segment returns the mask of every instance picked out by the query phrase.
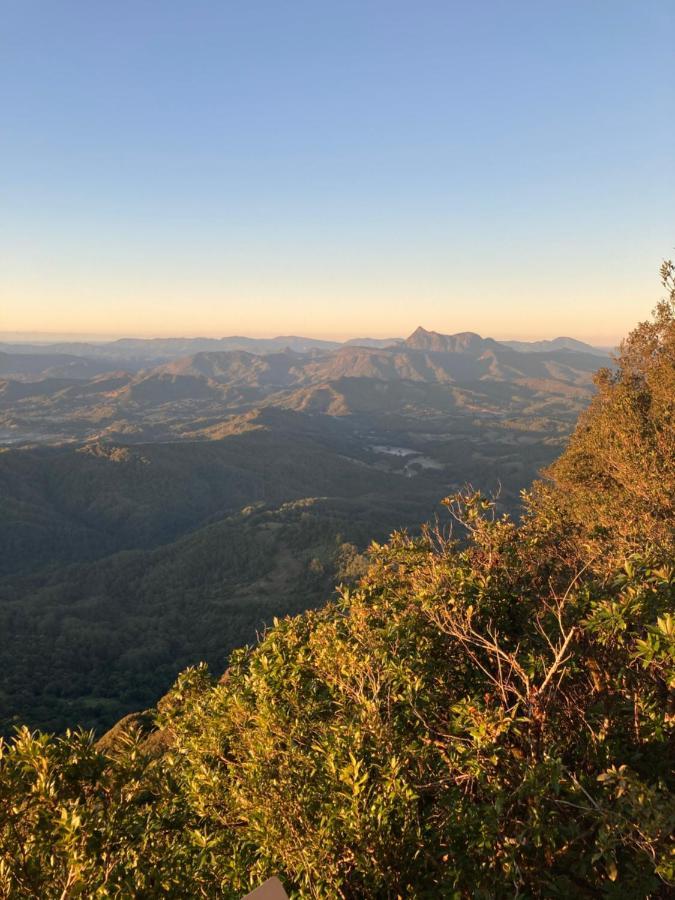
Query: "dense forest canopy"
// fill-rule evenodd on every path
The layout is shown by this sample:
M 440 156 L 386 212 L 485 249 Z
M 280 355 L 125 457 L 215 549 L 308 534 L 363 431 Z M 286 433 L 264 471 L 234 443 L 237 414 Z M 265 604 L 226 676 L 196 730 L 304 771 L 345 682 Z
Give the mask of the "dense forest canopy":
M 675 707 L 675 434 L 675 290 L 673 265 L 661 271 L 668 294 L 651 321 L 638 326 L 622 346 L 616 372 L 600 371 L 597 397 L 547 479 L 526 496 L 523 521 L 518 524 L 477 493 L 458 494 L 445 501 L 457 529 L 427 528 L 416 538 L 402 533 L 371 547 L 369 571 L 322 609 L 279 620 L 253 648 L 236 651 L 219 681 L 202 666 L 186 670 L 150 718 L 134 717 L 98 744 L 83 731 L 55 738 L 23 730 L 3 747 L 0 775 L 0 889 L 7 897 L 168 896 L 237 897 L 275 873 L 295 896 L 320 898 L 667 897 L 675 887 L 673 774 Z

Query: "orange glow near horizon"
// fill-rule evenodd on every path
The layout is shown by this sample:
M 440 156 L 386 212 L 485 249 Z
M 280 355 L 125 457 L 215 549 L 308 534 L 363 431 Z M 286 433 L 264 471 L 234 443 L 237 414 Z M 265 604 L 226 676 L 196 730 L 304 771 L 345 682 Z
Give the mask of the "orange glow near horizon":
M 427 283 L 420 287 L 418 298 L 411 282 L 364 290 L 356 284 L 304 285 L 302 291 L 280 283 L 274 292 L 271 286 L 255 284 L 247 291 L 240 284 L 229 292 L 199 284 L 191 292 L 186 284 L 146 286 L 145 290 L 110 285 L 104 290 L 79 286 L 79 290 L 57 290 L 53 283 L 38 293 L 35 284 L 0 286 L 5 299 L 0 305 L 0 333 L 6 339 L 19 340 L 29 334 L 42 340 L 83 339 L 110 340 L 122 337 L 197 337 L 301 335 L 336 341 L 359 337 L 386 338 L 407 336 L 419 326 L 443 333 L 470 331 L 500 339 L 536 340 L 564 335 L 611 347 L 641 320 L 646 318 L 660 296 L 655 277 L 648 283 L 601 286 L 591 284 L 597 299 L 592 302 L 573 293 L 572 287 L 561 284 L 548 289 L 546 303 L 541 302 L 544 290 L 532 285 L 528 291 L 510 284 L 500 297 L 494 284 L 465 284 L 452 291 Z

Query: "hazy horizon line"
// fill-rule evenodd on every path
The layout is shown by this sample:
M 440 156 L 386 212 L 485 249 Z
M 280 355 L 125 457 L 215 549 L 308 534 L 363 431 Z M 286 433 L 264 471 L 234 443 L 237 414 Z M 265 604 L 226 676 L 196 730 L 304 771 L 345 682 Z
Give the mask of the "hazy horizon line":
M 318 340 L 339 343 L 356 340 L 405 340 L 409 335 L 374 334 L 354 333 L 343 334 L 283 333 L 248 333 L 244 332 L 224 334 L 190 333 L 125 332 L 105 333 L 77 332 L 24 331 L 0 331 L 0 340 L 4 343 L 39 343 L 43 344 L 62 343 L 111 343 L 122 340 L 221 340 L 243 338 L 254 340 L 271 340 L 280 338 Z M 491 338 L 498 341 L 515 341 L 534 342 L 565 337 L 581 341 L 602 348 L 611 348 L 617 346 L 621 339 L 573 334 L 535 335 L 518 333 L 498 336 L 491 334 L 484 335 L 476 331 L 482 338 Z M 472 329 L 463 329 L 457 332 L 439 330 L 422 326 L 426 331 L 447 335 L 470 333 Z

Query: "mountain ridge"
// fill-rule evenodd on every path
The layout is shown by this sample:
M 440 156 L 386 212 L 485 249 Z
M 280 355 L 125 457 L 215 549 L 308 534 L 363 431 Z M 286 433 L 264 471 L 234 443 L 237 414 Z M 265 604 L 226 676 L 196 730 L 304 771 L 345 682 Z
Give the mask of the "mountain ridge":
M 486 349 L 502 346 L 528 353 L 553 351 L 562 349 L 606 355 L 608 351 L 568 337 L 530 342 L 522 341 L 497 341 L 469 331 L 452 334 L 431 331 L 420 326 L 406 338 L 354 338 L 341 342 L 290 335 L 271 338 L 252 338 L 244 336 L 233 336 L 218 338 L 124 338 L 102 343 L 80 342 L 56 342 L 47 344 L 24 342 L 0 342 L 0 374 L 22 374 L 20 360 L 14 360 L 14 370 L 7 367 L 13 362 L 5 357 L 32 356 L 35 373 L 47 369 L 46 363 L 41 363 L 39 358 L 52 355 L 70 357 L 53 361 L 62 365 L 74 364 L 75 358 L 90 360 L 89 365 L 104 365 L 106 361 L 115 367 L 137 370 L 149 364 L 157 365 L 201 352 L 243 351 L 259 355 L 271 354 L 290 350 L 302 354 L 323 353 L 352 346 L 382 349 L 406 345 L 413 348 L 457 352 L 482 346 Z

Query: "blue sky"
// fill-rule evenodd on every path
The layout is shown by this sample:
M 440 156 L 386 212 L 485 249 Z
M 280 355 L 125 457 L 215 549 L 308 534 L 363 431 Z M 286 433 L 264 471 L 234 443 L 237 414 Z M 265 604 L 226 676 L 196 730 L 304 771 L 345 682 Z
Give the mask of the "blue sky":
M 108 334 L 247 334 L 300 333 L 329 336 L 406 334 L 419 324 L 440 331 L 474 330 L 497 337 L 538 337 L 566 333 L 610 343 L 647 314 L 659 296 L 658 265 L 675 251 L 675 57 L 673 0 L 494 2 L 266 2 L 1 0 L 0 101 L 3 114 L 0 154 L 2 162 L 0 330 Z

